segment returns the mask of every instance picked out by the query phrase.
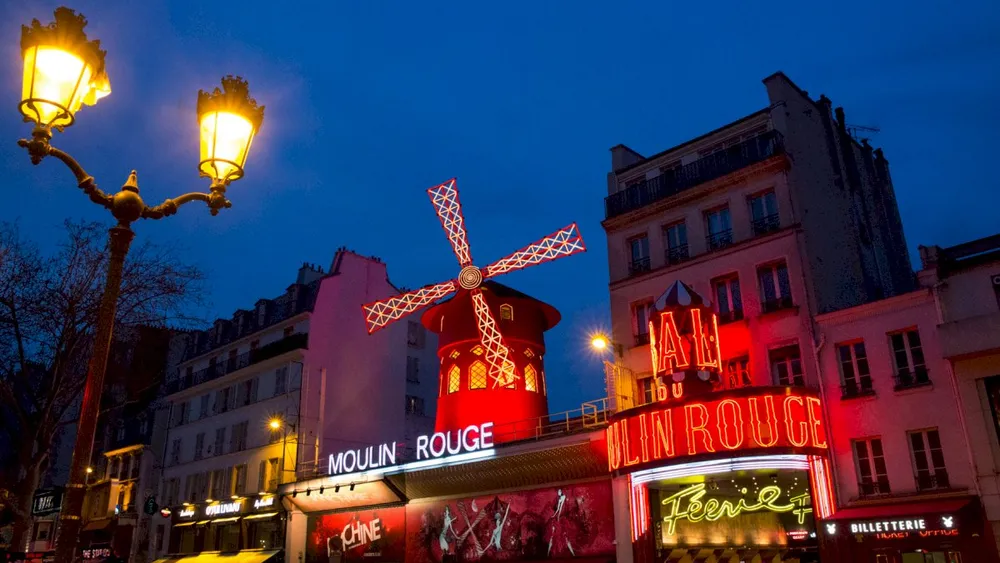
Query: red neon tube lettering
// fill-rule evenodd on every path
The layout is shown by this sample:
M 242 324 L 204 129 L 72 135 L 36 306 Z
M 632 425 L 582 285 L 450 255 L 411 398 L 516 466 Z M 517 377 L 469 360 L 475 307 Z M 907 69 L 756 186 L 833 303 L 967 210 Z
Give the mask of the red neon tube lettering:
M 732 399 L 725 399 L 718 404 L 716 411 L 716 415 L 718 420 L 719 436 L 719 440 L 722 446 L 730 450 L 734 450 L 739 448 L 743 445 L 744 439 L 744 435 L 743 428 L 744 424 L 742 410 L 738 402 Z M 730 440 L 730 433 L 734 434 Z
M 764 418 L 763 422 L 758 403 L 758 397 L 751 397 L 749 401 L 751 437 L 758 446 L 766 448 L 774 446 L 778 441 L 778 432 L 777 419 L 773 396 L 768 395 L 763 397 L 764 407 Z
M 639 417 L 640 437 L 642 460 L 644 462 L 650 461 L 649 452 L 649 443 L 646 421 L 646 414 L 640 414 Z
M 664 409 L 661 414 L 658 410 L 651 413 L 654 437 L 653 444 L 653 459 L 662 459 L 665 457 L 673 457 L 675 453 L 672 416 L 671 409 Z
M 617 438 L 618 430 L 617 432 L 618 423 L 613 423 L 606 429 L 606 437 L 608 453 L 608 462 L 609 472 L 612 472 L 618 469 L 621 465 L 621 448 Z
M 803 397 L 789 396 L 784 399 L 784 414 L 786 427 L 788 434 L 788 440 L 793 446 L 800 447 L 805 446 L 808 442 L 809 437 L 808 426 L 804 420 L 806 416 Z M 803 410 L 799 416 L 793 416 L 792 409 L 792 404 L 797 404 Z M 799 427 L 799 437 L 796 437 L 795 426 Z
M 681 343 L 681 339 L 674 318 L 673 313 L 668 311 L 661 314 L 661 327 L 658 342 L 658 355 L 659 365 L 654 367 L 658 373 L 671 373 L 686 368 L 690 365 Z
M 623 462 L 626 467 L 638 464 L 640 461 L 639 455 L 633 455 L 630 449 L 631 438 L 628 427 L 628 419 L 624 419 L 620 421 L 620 435 L 622 440 Z
M 689 455 L 694 455 L 698 453 L 695 444 L 695 434 L 701 434 L 704 448 L 706 452 L 715 452 L 710 432 L 706 428 L 710 414 L 704 404 L 698 403 L 693 404 L 689 404 L 684 406 L 687 433 L 688 451 Z M 694 411 L 699 411 L 700 422 L 696 425 L 694 421 Z
M 810 397 L 806 399 L 807 405 L 807 412 L 813 445 L 825 449 L 828 445 L 826 441 L 821 412 L 821 404 L 819 399 L 814 397 Z
M 717 320 L 714 314 L 711 315 L 707 324 L 703 322 L 700 309 L 691 309 L 693 333 L 693 353 L 696 366 L 703 369 L 710 368 L 721 370 L 719 355 L 719 344 L 717 324 Z

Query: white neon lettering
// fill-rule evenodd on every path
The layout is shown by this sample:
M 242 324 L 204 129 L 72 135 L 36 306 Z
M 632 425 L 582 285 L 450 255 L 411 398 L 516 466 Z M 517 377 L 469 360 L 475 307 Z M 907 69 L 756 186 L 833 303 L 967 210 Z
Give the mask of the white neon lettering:
M 462 445 L 463 431 L 459 431 L 452 433 L 446 434 L 447 441 L 446 443 L 447 447 L 447 451 L 449 455 L 454 455 L 460 453 L 462 450 Z M 454 441 L 454 448 L 452 445 L 452 437 L 453 433 L 455 440 Z
M 474 425 L 466 428 L 464 432 L 464 440 L 463 444 L 466 451 L 474 451 L 479 449 L 479 429 Z M 471 435 L 473 440 L 470 444 L 469 439 Z M 477 432 L 475 436 L 472 435 L 473 432 Z
M 395 465 L 396 461 L 396 444 L 392 442 L 390 450 L 390 444 L 382 444 L 382 451 L 380 457 L 380 466 Z
M 440 457 L 444 454 L 446 447 L 446 439 L 444 433 L 434 433 L 430 439 L 430 450 L 432 457 Z M 440 448 L 436 447 L 436 442 L 440 442 Z
M 357 453 L 353 450 L 349 450 L 343 453 L 343 470 L 346 474 L 354 471 L 357 464 Z M 348 459 L 351 461 L 348 464 Z
M 425 459 L 429 457 L 428 448 L 429 437 L 425 435 L 420 435 L 417 439 L 416 453 L 417 459 Z
M 480 447 L 484 449 L 494 447 L 493 436 L 493 422 L 482 423 L 480 430 Z

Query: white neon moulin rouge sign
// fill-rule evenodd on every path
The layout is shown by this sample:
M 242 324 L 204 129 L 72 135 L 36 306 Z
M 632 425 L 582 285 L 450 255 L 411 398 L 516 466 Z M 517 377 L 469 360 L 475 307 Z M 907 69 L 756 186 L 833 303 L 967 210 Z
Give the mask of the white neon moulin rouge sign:
M 494 446 L 493 423 L 489 422 L 478 425 L 471 425 L 463 429 L 418 436 L 416 440 L 416 461 L 445 458 L 449 456 L 489 449 Z M 328 472 L 332 475 L 344 474 L 394 466 L 397 462 L 397 443 L 386 443 L 376 446 L 349 450 L 329 455 Z

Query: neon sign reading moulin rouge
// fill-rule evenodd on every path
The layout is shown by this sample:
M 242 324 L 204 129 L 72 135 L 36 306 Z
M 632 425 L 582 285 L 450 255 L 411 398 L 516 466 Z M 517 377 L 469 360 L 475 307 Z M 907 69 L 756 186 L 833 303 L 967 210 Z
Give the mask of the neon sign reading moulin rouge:
M 720 500 L 713 498 L 702 500 L 706 495 L 706 484 L 700 483 L 689 487 L 663 500 L 664 511 L 662 518 L 666 526 L 666 534 L 674 535 L 678 519 L 697 523 L 703 520 L 714 522 L 724 517 L 733 518 L 745 512 L 769 511 L 779 513 L 791 512 L 797 516 L 799 524 L 804 524 L 807 515 L 812 513 L 810 494 L 805 493 L 790 497 L 787 503 L 779 501 L 783 491 L 780 487 L 772 485 L 761 488 L 755 500 L 750 502 L 743 498 L 733 502 L 729 500 Z M 740 491 L 745 495 L 748 489 L 744 488 Z
M 803 391 L 798 392 L 782 388 L 747 388 L 734 393 L 717 393 L 702 400 L 673 405 L 666 409 L 662 403 L 647 406 L 614 421 L 606 430 L 609 472 L 627 468 L 631 471 L 643 465 L 675 458 L 743 450 L 780 448 L 822 450 L 828 447 L 819 399 Z
M 419 436 L 416 441 L 416 461 L 440 458 L 450 455 L 473 452 L 493 447 L 493 423 L 489 422 L 478 425 L 472 425 L 462 429 Z M 328 468 L 329 474 L 333 475 L 374 469 L 395 465 L 397 461 L 397 444 L 393 443 L 341 452 L 329 455 Z

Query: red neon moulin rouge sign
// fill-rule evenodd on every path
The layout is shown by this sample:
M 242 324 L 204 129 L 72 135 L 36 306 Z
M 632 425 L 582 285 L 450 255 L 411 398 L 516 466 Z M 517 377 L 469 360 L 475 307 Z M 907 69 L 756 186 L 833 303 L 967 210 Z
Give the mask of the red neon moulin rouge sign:
M 806 389 L 782 387 L 751 387 L 705 395 L 682 402 L 660 402 L 623 412 L 606 429 L 609 471 L 632 471 L 667 461 L 693 457 L 709 457 L 733 452 L 760 450 L 773 453 L 777 450 L 805 453 L 824 453 L 828 447 L 820 400 L 814 393 Z

